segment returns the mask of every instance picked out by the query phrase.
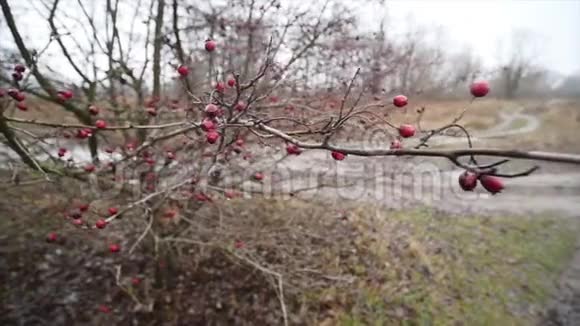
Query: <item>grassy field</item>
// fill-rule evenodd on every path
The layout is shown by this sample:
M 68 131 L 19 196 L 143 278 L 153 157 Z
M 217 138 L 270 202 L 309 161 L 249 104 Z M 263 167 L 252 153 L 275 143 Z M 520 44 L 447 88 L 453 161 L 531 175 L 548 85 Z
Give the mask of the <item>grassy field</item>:
M 387 279 L 396 280 L 381 287 L 366 287 L 356 305 L 343 313 L 340 319 L 343 325 L 379 325 L 392 323 L 430 325 L 526 325 L 533 324 L 552 290 L 552 282 L 572 254 L 576 239 L 575 231 L 569 228 L 571 221 L 546 218 L 533 218 L 506 216 L 487 218 L 474 216 L 452 217 L 426 210 L 382 215 L 390 223 L 400 223 L 408 228 L 404 237 L 398 239 L 406 250 L 397 258 L 390 249 L 393 245 L 391 235 L 372 246 L 380 258 L 388 262 L 384 271 Z

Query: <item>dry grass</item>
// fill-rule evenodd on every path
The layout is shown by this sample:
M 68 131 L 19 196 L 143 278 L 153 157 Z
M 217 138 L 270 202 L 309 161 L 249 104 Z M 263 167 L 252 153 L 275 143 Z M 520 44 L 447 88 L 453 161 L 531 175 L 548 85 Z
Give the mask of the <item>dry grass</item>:
M 524 108 L 523 113 L 532 115 L 538 119 L 540 123 L 540 127 L 532 132 L 510 136 L 495 138 L 491 138 L 478 145 L 499 148 L 516 148 L 524 150 L 533 150 L 556 151 L 576 153 L 580 153 L 580 144 L 578 141 L 578 131 L 580 128 L 580 101 L 567 100 L 544 103 L 536 102 L 513 103 L 514 106 L 518 105 Z M 515 120 L 510 127 L 516 129 L 524 126 L 525 121 L 521 120 Z
M 394 110 L 393 118 L 395 122 L 415 122 L 418 116 L 417 109 L 425 107 L 421 125 L 425 129 L 433 129 L 449 123 L 466 108 L 469 108 L 462 121 L 465 126 L 471 130 L 482 130 L 491 127 L 497 123 L 498 119 L 498 113 L 502 110 L 509 110 L 513 108 L 513 103 L 496 99 L 479 99 L 470 104 L 468 100 L 448 100 L 450 101 L 439 100 L 419 99 L 419 100 L 411 102 L 408 108 L 401 110 Z
M 160 236 L 178 231 L 179 236 L 166 239 L 155 251 L 148 236 L 136 254 L 130 255 L 125 251 L 115 256 L 105 253 L 106 243 L 114 238 L 128 249 L 144 226 L 141 215 L 131 215 L 99 232 L 81 232 L 71 227 L 62 228 L 62 208 L 50 209 L 52 202 L 63 204 L 50 196 L 38 196 L 30 187 L 19 195 L 17 187 L 0 205 L 4 215 L 15 217 L 1 220 L 5 236 L 0 238 L 5 266 L 10 266 L 10 275 L 1 293 L 4 302 L 33 300 L 31 294 L 40 293 L 51 300 L 44 303 L 37 302 L 38 309 L 27 314 L 46 319 L 63 318 L 50 302 L 59 302 L 74 293 L 84 299 L 69 313 L 70 321 L 89 320 L 94 322 L 125 324 L 134 318 L 159 324 L 281 324 L 283 320 L 277 274 L 283 281 L 284 304 L 290 325 L 315 325 L 453 324 L 462 322 L 471 325 L 506 324 L 528 324 L 536 319 L 558 273 L 573 251 L 576 233 L 573 221 L 543 217 L 453 217 L 427 210 L 397 212 L 355 203 L 330 203 L 272 199 L 239 199 L 208 204 L 194 213 L 182 212 L 181 221 L 174 230 L 158 230 Z M 153 312 L 132 312 L 136 303 L 117 287 L 109 270 L 122 265 L 124 285 L 132 275 L 142 275 L 144 287 L 125 286 L 143 305 L 154 303 Z M 55 246 L 43 242 L 46 233 L 59 228 L 65 242 L 56 247 L 63 252 L 54 258 Z M 114 308 L 111 315 L 94 314 L 96 307 L 104 302 Z M 9 310 L 1 312 L 8 324 L 19 310 Z M 50 270 L 38 270 L 44 262 L 50 264 Z
M 545 106 L 533 107 L 526 112 L 537 115 L 541 122 L 540 128 L 533 133 L 512 139 L 518 146 L 524 149 L 536 149 L 543 150 L 564 151 L 576 153 L 580 153 L 580 143 L 578 139 L 580 127 L 580 101 L 559 101 Z

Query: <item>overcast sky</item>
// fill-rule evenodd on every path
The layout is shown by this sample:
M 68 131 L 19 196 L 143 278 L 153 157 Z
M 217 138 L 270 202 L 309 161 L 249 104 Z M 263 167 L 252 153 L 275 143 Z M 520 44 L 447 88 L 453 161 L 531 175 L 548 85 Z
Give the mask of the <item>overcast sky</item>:
M 386 0 L 386 5 L 370 4 L 366 1 L 345 0 L 359 14 L 362 27 L 376 31 L 382 18 L 386 15 L 388 19 L 389 32 L 401 33 L 412 27 L 423 26 L 432 31 L 439 27 L 445 32 L 445 38 L 441 41 L 444 47 L 452 51 L 460 50 L 470 46 L 488 68 L 497 64 L 501 54 L 498 46 L 503 40 L 504 50 L 508 49 L 513 31 L 518 30 L 528 31 L 535 41 L 528 44 L 535 54 L 535 61 L 563 74 L 580 73 L 580 0 Z M 35 45 L 40 47 L 45 43 L 48 36 L 45 22 L 40 22 L 37 13 L 29 8 L 30 3 L 23 0 L 10 0 L 19 19 L 19 26 Z M 0 30 L 0 39 L 10 38 L 4 25 Z M 58 61 L 62 57 L 58 55 L 51 61 Z M 32 0 L 33 4 L 39 5 L 38 0 Z M 105 0 L 93 0 L 98 4 Z
M 464 44 L 469 46 L 484 59 L 486 65 L 494 64 L 498 58 L 498 41 L 509 42 L 513 30 L 527 30 L 534 36 L 537 60 L 562 74 L 580 73 L 580 0 L 454 0 L 386 0 L 386 10 L 394 27 L 403 29 L 410 24 L 423 24 L 442 27 L 446 32 L 449 46 L 454 47 Z M 359 8 L 363 17 L 378 17 L 384 14 L 385 8 L 366 6 Z

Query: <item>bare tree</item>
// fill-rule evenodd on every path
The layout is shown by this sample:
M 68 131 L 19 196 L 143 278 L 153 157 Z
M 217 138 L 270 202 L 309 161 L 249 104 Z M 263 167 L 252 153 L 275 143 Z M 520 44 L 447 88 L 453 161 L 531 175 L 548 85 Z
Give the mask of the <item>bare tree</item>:
M 499 46 L 498 52 L 500 55 L 499 80 L 502 90 L 502 96 L 506 98 L 511 99 L 515 97 L 523 79 L 538 72 L 534 61 L 537 56 L 535 37 L 529 32 L 525 30 L 515 30 L 511 36 L 508 46 L 503 47 Z

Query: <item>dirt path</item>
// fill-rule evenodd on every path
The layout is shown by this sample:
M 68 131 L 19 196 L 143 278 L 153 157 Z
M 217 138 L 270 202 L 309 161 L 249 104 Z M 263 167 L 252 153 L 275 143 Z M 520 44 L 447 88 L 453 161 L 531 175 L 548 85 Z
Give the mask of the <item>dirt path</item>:
M 541 123 L 538 117 L 524 112 L 525 108 L 521 107 L 514 110 L 510 110 L 505 112 L 500 112 L 499 123 L 492 128 L 482 131 L 472 133 L 471 137 L 473 142 L 480 142 L 489 139 L 505 137 L 529 133 L 533 132 L 539 128 Z M 435 138 L 430 142 L 432 146 L 466 143 L 463 137 L 440 136 Z M 415 144 L 410 143 L 410 147 Z

